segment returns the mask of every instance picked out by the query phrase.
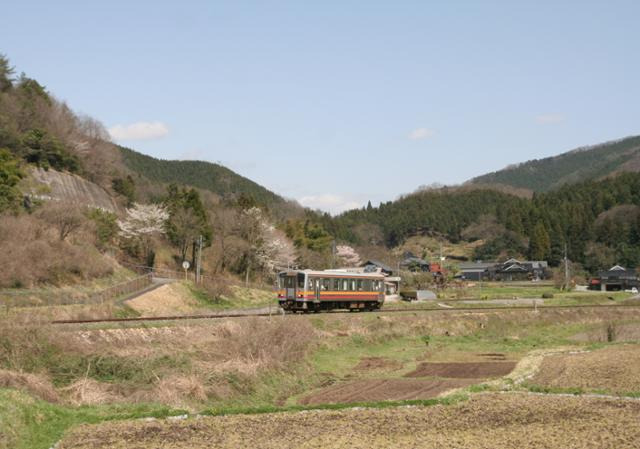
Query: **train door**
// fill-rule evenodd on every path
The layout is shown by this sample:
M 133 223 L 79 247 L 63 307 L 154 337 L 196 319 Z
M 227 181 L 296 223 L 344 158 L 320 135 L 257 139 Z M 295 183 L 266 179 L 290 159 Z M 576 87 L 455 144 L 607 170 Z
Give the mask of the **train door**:
M 320 287 L 321 282 L 320 279 L 315 278 L 317 279 L 310 278 L 309 283 L 310 281 L 310 285 L 314 288 L 310 289 L 313 291 L 314 297 L 314 301 L 319 303 L 320 301 L 320 297 L 321 285 Z
M 295 300 L 296 296 L 296 281 L 297 279 L 296 274 L 286 274 L 282 275 L 281 274 L 282 288 L 284 292 L 285 299 L 290 300 Z

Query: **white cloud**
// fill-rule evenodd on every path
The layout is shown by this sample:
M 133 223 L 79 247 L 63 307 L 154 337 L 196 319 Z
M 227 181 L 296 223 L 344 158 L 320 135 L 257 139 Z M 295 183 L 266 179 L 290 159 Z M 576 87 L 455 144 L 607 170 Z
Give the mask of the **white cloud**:
M 347 210 L 361 207 L 360 203 L 352 199 L 346 198 L 340 195 L 330 194 L 321 194 L 317 195 L 311 195 L 302 197 L 298 200 L 301 205 L 314 209 L 319 209 L 333 214 L 337 214 Z
M 557 114 L 542 114 L 544 115 L 539 115 L 535 117 L 536 122 L 540 124 L 557 124 L 562 122 L 566 119 L 563 115 Z
M 435 131 L 427 128 L 422 127 L 414 130 L 409 133 L 408 138 L 411 140 L 420 140 L 424 139 L 429 138 L 435 135 Z
M 168 126 L 161 122 L 138 122 L 128 125 L 116 125 L 108 129 L 111 138 L 118 141 L 123 140 L 147 140 L 160 138 L 166 136 L 169 132 Z

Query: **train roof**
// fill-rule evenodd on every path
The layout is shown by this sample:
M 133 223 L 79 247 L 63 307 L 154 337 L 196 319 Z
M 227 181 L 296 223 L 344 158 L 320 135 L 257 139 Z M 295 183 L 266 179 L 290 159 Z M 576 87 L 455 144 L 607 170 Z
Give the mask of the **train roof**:
M 340 276 L 354 278 L 365 278 L 384 279 L 384 275 L 377 273 L 373 273 L 353 272 L 345 270 L 286 270 L 279 273 L 280 274 L 291 274 L 304 273 L 309 275 L 318 276 Z

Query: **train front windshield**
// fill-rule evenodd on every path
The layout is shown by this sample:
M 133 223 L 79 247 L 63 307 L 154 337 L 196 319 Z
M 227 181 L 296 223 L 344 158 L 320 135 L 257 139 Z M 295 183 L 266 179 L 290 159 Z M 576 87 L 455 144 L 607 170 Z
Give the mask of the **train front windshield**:
M 280 273 L 278 281 L 279 288 L 284 289 L 292 289 L 297 287 L 300 291 L 304 289 L 305 277 L 305 273 L 290 274 L 284 273 Z

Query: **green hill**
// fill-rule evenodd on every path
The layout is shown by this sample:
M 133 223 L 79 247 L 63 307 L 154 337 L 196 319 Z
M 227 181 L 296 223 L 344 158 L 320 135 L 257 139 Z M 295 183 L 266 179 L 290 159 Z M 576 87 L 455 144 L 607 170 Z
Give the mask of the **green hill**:
M 640 136 L 634 136 L 623 139 L 574 150 L 552 157 L 532 160 L 474 178 L 468 183 L 488 185 L 496 184 L 539 192 L 549 191 L 564 185 L 594 179 L 600 179 L 612 174 L 622 172 L 640 172 Z
M 124 147 L 119 146 L 123 161 L 126 167 L 153 182 L 185 184 L 210 191 L 226 198 L 242 194 L 248 195 L 254 198 L 257 203 L 269 206 L 286 202 L 283 198 L 254 182 L 221 165 L 203 161 L 177 160 L 163 160 L 154 158 Z

